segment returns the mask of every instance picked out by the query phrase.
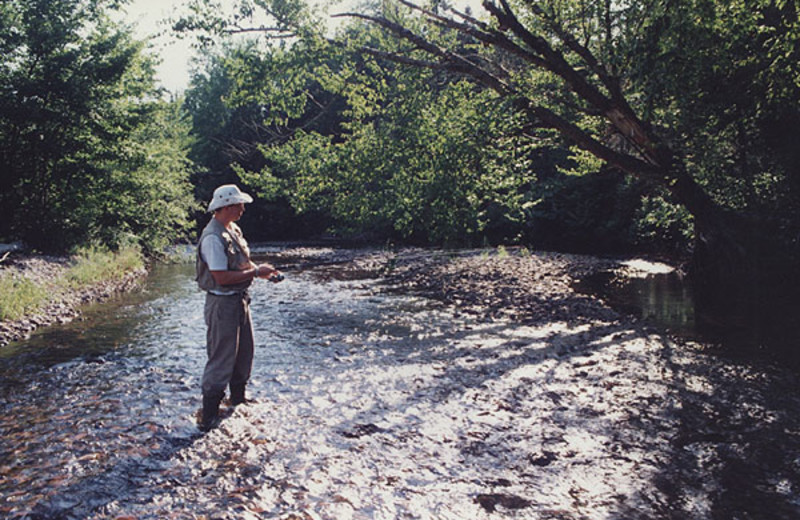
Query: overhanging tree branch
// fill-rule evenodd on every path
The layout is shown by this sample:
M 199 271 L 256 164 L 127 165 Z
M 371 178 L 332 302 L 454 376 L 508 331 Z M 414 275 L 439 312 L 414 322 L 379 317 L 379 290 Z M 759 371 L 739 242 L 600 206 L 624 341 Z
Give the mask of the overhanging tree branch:
M 483 5 L 499 24 L 497 30 L 481 22 L 473 24 L 469 17 L 461 16 L 461 22 L 420 7 L 407 0 L 397 1 L 422 14 L 429 23 L 458 32 L 478 42 L 519 57 L 537 68 L 554 74 L 587 106 L 578 108 L 583 112 L 601 114 L 636 153 L 621 152 L 602 142 L 550 108 L 538 104 L 506 75 L 500 77 L 481 66 L 478 61 L 442 47 L 403 26 L 384 17 L 352 13 L 337 15 L 359 18 L 380 26 L 432 56 L 436 61 L 419 60 L 384 51 L 362 49 L 362 51 L 396 62 L 433 69 L 443 69 L 461 73 L 492 89 L 500 95 L 512 99 L 515 106 L 541 125 L 555 130 L 593 155 L 626 172 L 649 180 L 668 189 L 694 216 L 708 214 L 715 205 L 709 196 L 688 174 L 668 147 L 664 146 L 638 117 L 625 99 L 615 80 L 589 50 L 561 28 L 552 32 L 561 36 L 565 46 L 587 64 L 608 94 L 604 93 L 591 79 L 576 69 L 562 53 L 542 37 L 532 33 L 521 24 L 506 0 L 500 0 L 500 7 L 486 0 Z M 550 25 L 557 23 L 550 17 L 546 22 Z M 533 11 L 538 17 L 547 13 Z
M 603 83 L 610 90 L 611 97 L 605 95 L 583 75 L 570 65 L 563 54 L 553 48 L 544 38 L 534 35 L 521 24 L 506 0 L 500 0 L 502 9 L 489 1 L 484 0 L 483 6 L 494 16 L 502 27 L 506 27 L 526 44 L 532 50 L 542 56 L 546 69 L 554 73 L 564 80 L 571 90 L 605 116 L 620 133 L 642 156 L 647 161 L 657 165 L 666 166 L 670 159 L 659 152 L 656 142 L 636 115 L 622 95 L 591 52 L 571 37 L 565 43 L 577 53 L 593 70 L 598 71 L 605 79 L 601 79 Z M 553 26 L 556 22 L 549 17 L 547 25 Z M 563 29 L 559 29 L 556 34 L 568 34 Z M 534 13 L 541 16 L 545 13 L 540 9 Z
M 355 17 L 366 20 L 381 26 L 396 34 L 403 39 L 412 43 L 418 48 L 440 59 L 439 64 L 435 67 L 429 62 L 423 62 L 425 68 L 439 68 L 470 75 L 483 84 L 505 95 L 512 93 L 512 89 L 498 77 L 457 53 L 447 50 L 416 34 L 404 27 L 383 17 L 378 17 L 356 13 L 344 13 L 335 16 Z M 385 53 L 383 57 L 398 62 L 409 62 L 408 58 L 392 53 Z M 369 50 L 361 48 L 362 50 L 374 54 L 381 51 Z

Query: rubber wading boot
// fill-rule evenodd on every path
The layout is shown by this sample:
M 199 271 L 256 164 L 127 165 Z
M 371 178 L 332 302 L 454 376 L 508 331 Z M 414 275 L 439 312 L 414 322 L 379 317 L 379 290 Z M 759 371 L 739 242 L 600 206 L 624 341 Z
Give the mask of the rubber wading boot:
M 219 413 L 219 409 L 222 396 L 209 396 L 203 395 L 203 405 L 201 418 L 198 427 L 202 432 L 207 432 L 215 428 L 219 425 L 221 419 Z
M 251 404 L 257 402 L 254 400 L 246 398 L 245 393 L 245 385 L 231 385 L 230 388 L 231 393 L 230 400 L 231 405 L 236 406 L 242 404 Z

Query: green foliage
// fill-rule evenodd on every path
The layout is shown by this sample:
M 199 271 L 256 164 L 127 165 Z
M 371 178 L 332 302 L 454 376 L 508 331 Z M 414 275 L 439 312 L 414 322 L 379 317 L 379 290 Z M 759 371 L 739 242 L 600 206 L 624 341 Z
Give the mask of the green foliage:
M 797 221 L 800 209 L 800 150 L 796 145 L 796 132 L 800 124 L 800 25 L 796 2 L 728 0 L 724 1 L 696 0 L 668 6 L 666 2 L 656 2 L 647 17 L 643 17 L 641 30 L 626 48 L 630 54 L 631 77 L 644 109 L 672 140 L 678 142 L 691 172 L 722 205 L 734 211 L 756 213 L 775 219 L 791 218 Z
M 228 182 L 243 182 L 244 187 L 259 186 L 260 195 L 248 209 L 248 218 L 243 220 L 244 231 L 254 239 L 294 238 L 323 231 L 327 223 L 327 217 L 308 210 L 300 216 L 289 204 L 284 180 L 271 177 L 264 171 L 263 182 L 256 182 L 248 172 L 262 172 L 266 163 L 261 148 L 283 143 L 307 129 L 330 133 L 330 126 L 335 126 L 337 97 L 322 90 L 313 74 L 313 67 L 303 65 L 304 60 L 313 58 L 316 54 L 299 45 L 290 53 L 272 49 L 263 49 L 248 42 L 235 45 L 225 45 L 205 53 L 202 66 L 193 77 L 191 89 L 187 92 L 185 106 L 192 117 L 194 140 L 191 157 L 204 169 L 194 177 L 198 199 L 208 200 L 215 186 Z M 292 91 L 281 91 L 284 85 L 302 85 L 299 95 Z M 298 100 L 307 103 L 298 109 Z M 273 83 L 272 78 L 281 78 Z
M 545 178 L 538 187 L 539 199 L 536 205 L 531 207 L 527 219 L 528 228 L 525 233 L 526 241 L 542 248 L 588 253 L 617 253 L 634 249 L 638 244 L 635 224 L 642 188 L 640 184 L 613 170 L 605 169 L 590 175 L 566 175 L 554 172 L 551 177 Z M 676 250 L 686 246 L 682 243 Z
M 79 212 L 89 223 L 88 240 L 116 247 L 124 246 L 133 235 L 148 256 L 158 256 L 176 239 L 187 238 L 192 225 L 188 215 L 199 208 L 192 195 L 192 187 L 189 181 L 192 164 L 187 157 L 191 141 L 189 137 L 190 125 L 187 115 L 180 107 L 180 102 L 153 101 L 147 122 L 131 130 L 121 147 L 119 155 L 105 164 L 106 175 L 95 177 L 91 186 L 92 196 L 87 198 Z
M 172 21 L 173 29 L 178 32 L 193 32 L 202 45 L 211 46 L 222 37 L 243 33 L 261 35 L 281 43 L 298 36 L 306 34 L 314 28 L 314 20 L 305 2 L 297 0 L 197 0 L 189 0 L 183 4 L 183 13 Z
M 271 192 L 278 184 L 275 179 L 283 179 L 292 204 L 299 209 L 327 209 L 340 225 L 340 230 L 352 233 L 394 234 L 421 242 L 463 244 L 480 240 L 490 227 L 507 228 L 519 224 L 523 216 L 522 206 L 528 199 L 522 187 L 532 181 L 524 150 L 513 134 L 513 122 L 501 122 L 504 109 L 466 83 L 451 84 L 437 92 L 427 85 L 429 78 L 402 77 L 404 82 L 394 86 L 384 109 L 378 114 L 360 112 L 359 95 L 354 112 L 366 117 L 347 121 L 348 133 L 333 138 L 314 133 L 299 133 L 285 145 L 264 148 L 269 168 L 258 175 L 245 178 Z M 370 83 L 364 88 L 352 89 L 362 94 L 376 83 Z
M 35 313 L 42 305 L 46 300 L 48 296 L 48 291 L 34 282 L 26 278 L 8 273 L 2 273 L 0 276 L 0 321 L 11 320 L 16 320 L 28 314 Z
M 407 67 L 360 51 L 365 47 L 409 59 L 432 59 L 413 46 L 358 20 L 350 20 L 339 33 L 339 46 L 318 40 L 311 19 L 294 17 L 293 30 L 304 37 L 289 44 L 265 46 L 251 42 L 221 48 L 198 76 L 187 100 L 199 139 L 195 150 L 217 180 L 240 178 L 266 198 L 307 214 L 323 215 L 335 231 L 441 244 L 524 241 L 586 251 L 616 251 L 634 248 L 685 251 L 691 238 L 691 218 L 659 187 L 625 178 L 585 152 L 567 147 L 559 136 L 525 124 L 511 99 L 503 99 L 446 72 Z M 523 24 L 549 41 L 558 42 L 556 26 L 567 30 L 620 78 L 621 90 L 647 126 L 678 152 L 680 163 L 724 206 L 739 212 L 756 212 L 787 220 L 787 230 L 797 221 L 800 150 L 792 141 L 800 121 L 800 38 L 796 3 L 760 0 L 623 2 L 554 0 L 534 3 L 551 17 L 552 25 L 532 13 L 533 4 L 512 2 Z M 503 66 L 506 79 L 538 105 L 551 108 L 602 143 L 635 157 L 637 151 L 551 72 L 540 70 L 493 47 L 468 44 L 463 34 L 422 23 L 404 7 L 382 5 L 383 14 L 444 47 Z M 568 63 L 579 64 L 576 51 L 556 42 Z M 594 71 L 582 68 L 578 71 L 607 93 Z
M 462 244 L 481 241 L 488 232 L 497 238 L 514 237 L 524 217 L 522 206 L 530 201 L 523 187 L 533 181 L 519 127 L 504 104 L 472 85 L 447 76 L 433 75 L 346 53 L 335 47 L 305 40 L 288 51 L 272 49 L 259 54 L 251 47 L 229 50 L 217 63 L 228 69 L 227 77 L 237 78 L 228 91 L 232 113 L 244 110 L 260 113 L 264 130 L 258 143 L 265 163 L 250 162 L 234 169 L 246 184 L 256 187 L 263 198 L 287 200 L 298 212 L 327 213 L 335 223 L 335 232 L 400 237 L 421 242 Z M 396 43 L 371 28 L 355 24 L 347 28 L 349 43 L 392 47 Z M 196 99 L 194 90 L 186 98 Z
M 182 233 L 191 203 L 185 150 L 187 127 L 168 115 L 172 109 L 164 106 L 154 85 L 154 63 L 144 52 L 144 43 L 133 40 L 128 30 L 110 22 L 104 7 L 119 4 L 87 0 L 10 0 L 2 4 L 0 15 L 5 28 L 0 33 L 0 49 L 3 53 L 0 75 L 0 189 L 0 235 L 21 240 L 40 250 L 63 251 L 76 244 L 102 239 L 114 245 L 130 233 L 140 233 L 143 246 L 151 252 Z
M 558 41 L 554 25 L 566 30 L 620 78 L 623 94 L 660 139 L 676 152 L 677 161 L 724 209 L 742 215 L 757 215 L 764 222 L 778 222 L 787 233 L 781 240 L 795 243 L 800 227 L 800 147 L 796 146 L 796 131 L 800 124 L 800 26 L 797 3 L 760 0 L 619 2 L 554 0 L 543 2 L 513 4 L 527 28 L 551 41 Z M 646 248 L 685 250 L 691 237 L 692 218 L 665 195 L 664 186 L 645 185 L 629 192 L 632 197 L 644 196 L 642 204 L 631 206 L 612 185 L 599 186 L 591 181 L 554 178 L 532 215 L 532 236 L 542 237 L 540 217 L 549 220 L 554 236 L 571 237 L 574 244 L 588 243 L 617 241 Z M 525 63 L 515 68 L 515 80 L 536 103 L 557 111 L 598 140 L 624 153 L 637 153 L 592 111 L 579 109 L 587 106 L 551 75 Z M 584 158 L 560 166 L 565 174 L 582 175 L 603 170 Z M 563 44 L 558 47 L 570 64 L 581 63 L 575 51 Z M 608 92 L 594 73 L 579 68 L 600 90 Z M 554 23 L 549 25 L 532 10 L 541 8 Z M 615 205 L 622 211 L 612 216 L 601 209 Z
M 692 225 L 693 220 L 685 209 L 658 196 L 644 196 L 636 220 L 636 238 L 638 245 L 648 250 L 655 250 L 669 253 L 682 252 L 687 249 L 693 236 Z

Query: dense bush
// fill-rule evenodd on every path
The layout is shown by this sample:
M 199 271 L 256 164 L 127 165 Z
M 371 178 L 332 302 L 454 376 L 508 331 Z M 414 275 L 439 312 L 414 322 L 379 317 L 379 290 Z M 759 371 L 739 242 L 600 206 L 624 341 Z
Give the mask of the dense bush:
M 154 85 L 154 62 L 145 52 L 145 43 L 133 40 L 128 30 L 110 20 L 100 0 L 8 0 L 0 4 L 0 131 L 0 238 L 21 240 L 38 250 L 65 251 L 74 245 L 100 241 L 114 246 L 135 235 L 147 252 L 155 252 L 187 230 L 187 214 L 194 204 L 188 179 L 189 165 L 186 156 L 189 129 L 175 106 L 160 100 L 161 94 Z

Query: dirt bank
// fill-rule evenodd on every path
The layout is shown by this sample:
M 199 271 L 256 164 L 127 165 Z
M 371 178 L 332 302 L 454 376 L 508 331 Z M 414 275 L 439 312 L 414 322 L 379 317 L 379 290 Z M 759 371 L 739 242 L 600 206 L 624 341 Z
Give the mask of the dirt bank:
M 80 316 L 80 306 L 88 303 L 104 301 L 115 294 L 127 291 L 137 286 L 145 273 L 143 269 L 129 273 L 122 279 L 106 281 L 78 289 L 67 288 L 65 283 L 58 283 L 65 276 L 69 263 L 69 257 L 33 255 L 14 253 L 7 256 L 0 266 L 0 275 L 12 272 L 31 280 L 46 288 L 52 298 L 35 313 L 17 320 L 0 321 L 0 348 L 11 342 L 25 339 L 38 328 L 58 323 L 66 323 Z

